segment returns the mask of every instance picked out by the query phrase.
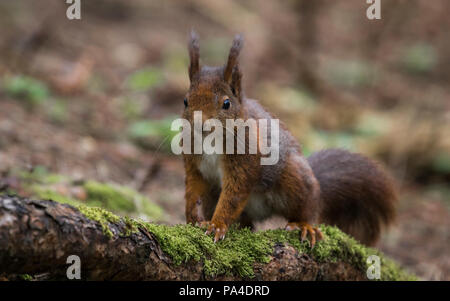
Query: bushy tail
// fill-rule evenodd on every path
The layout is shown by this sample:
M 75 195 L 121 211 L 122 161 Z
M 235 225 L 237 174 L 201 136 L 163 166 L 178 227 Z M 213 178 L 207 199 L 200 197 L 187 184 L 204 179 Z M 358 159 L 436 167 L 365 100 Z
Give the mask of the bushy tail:
M 319 222 L 337 226 L 345 232 L 351 235 L 366 245 L 372 245 L 377 242 L 383 225 L 387 225 L 395 218 L 395 208 L 396 196 L 393 186 L 392 181 L 385 172 L 372 161 L 364 156 L 339 149 L 328 149 L 313 154 L 307 159 L 314 173 L 320 184 L 322 208 Z

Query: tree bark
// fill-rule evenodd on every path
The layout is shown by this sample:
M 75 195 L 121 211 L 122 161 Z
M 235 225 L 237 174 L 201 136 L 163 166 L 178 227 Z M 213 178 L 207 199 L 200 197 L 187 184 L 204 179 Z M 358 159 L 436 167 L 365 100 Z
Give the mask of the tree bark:
M 161 249 L 154 235 L 142 229 L 125 237 L 118 234 L 127 230 L 124 222 L 111 223 L 110 228 L 113 233 L 112 237 L 105 235 L 100 224 L 87 218 L 74 207 L 50 201 L 24 199 L 16 196 L 0 196 L 0 275 L 7 278 L 20 274 L 34 275 L 36 280 L 42 275 L 51 280 L 66 279 L 66 271 L 69 266 L 66 262 L 68 255 L 78 255 L 81 260 L 81 279 L 86 280 L 243 280 L 238 276 L 217 276 L 212 279 L 204 275 L 202 262 L 193 261 L 177 266 Z M 363 272 L 344 262 L 328 263 L 319 263 L 305 254 L 300 254 L 290 246 L 279 244 L 275 247 L 269 264 L 255 263 L 253 280 L 360 280 L 367 279 Z

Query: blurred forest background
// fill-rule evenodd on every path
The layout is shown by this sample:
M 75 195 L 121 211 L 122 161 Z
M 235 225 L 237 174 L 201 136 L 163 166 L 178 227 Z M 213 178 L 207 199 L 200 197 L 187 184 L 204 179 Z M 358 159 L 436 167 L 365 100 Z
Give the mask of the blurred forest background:
M 66 15 L 67 4 L 62 0 L 0 0 L 0 193 L 14 193 L 72 203 L 80 202 L 102 206 L 119 213 L 170 224 L 184 223 L 184 176 L 182 159 L 170 153 L 171 121 L 182 113 L 184 95 L 188 88 L 186 41 L 189 30 L 194 27 L 201 36 L 201 59 L 204 64 L 219 65 L 224 63 L 234 34 L 241 33 L 245 36 L 245 47 L 241 58 L 246 94 L 260 101 L 287 124 L 304 148 L 306 154 L 328 147 L 340 147 L 361 152 L 384 163 L 396 178 L 400 198 L 397 222 L 382 238 L 378 248 L 424 279 L 450 280 L 450 17 L 450 0 L 382 0 L 382 20 L 367 20 L 365 0 L 300 0 L 296 1 L 184 0 L 159 1 L 139 0 L 81 0 L 81 20 L 67 20 Z M 262 228 L 283 225 L 280 221 L 274 220 L 258 226 Z

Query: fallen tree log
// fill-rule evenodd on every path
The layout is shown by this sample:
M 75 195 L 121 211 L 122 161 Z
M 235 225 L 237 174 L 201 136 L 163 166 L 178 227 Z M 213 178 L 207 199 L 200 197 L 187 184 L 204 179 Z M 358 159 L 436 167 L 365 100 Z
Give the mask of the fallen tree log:
M 362 246 L 335 228 L 327 226 L 324 230 L 325 238 L 311 251 L 307 243 L 298 241 L 298 233 L 281 230 L 272 230 L 254 233 L 247 229 L 232 229 L 224 241 L 214 244 L 212 238 L 203 234 L 204 230 L 187 225 L 173 226 L 156 225 L 116 216 L 100 208 L 76 207 L 45 200 L 33 200 L 12 196 L 0 196 L 0 274 L 7 278 L 13 275 L 26 274 L 37 280 L 42 273 L 50 280 L 65 279 L 68 267 L 67 258 L 71 255 L 79 256 L 81 263 L 81 279 L 86 280 L 285 280 L 366 280 L 366 255 L 372 253 L 381 256 L 381 278 L 387 280 L 403 280 L 413 278 L 394 263 L 386 259 L 377 251 Z

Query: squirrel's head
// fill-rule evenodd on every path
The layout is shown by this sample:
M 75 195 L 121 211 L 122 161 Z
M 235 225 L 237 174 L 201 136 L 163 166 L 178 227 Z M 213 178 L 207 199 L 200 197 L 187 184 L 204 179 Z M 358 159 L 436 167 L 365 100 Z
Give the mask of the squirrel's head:
M 228 60 L 224 66 L 218 67 L 201 66 L 199 59 L 199 46 L 198 35 L 192 30 L 189 41 L 188 46 L 190 62 L 189 69 L 190 88 L 184 99 L 185 110 L 182 116 L 186 119 L 192 121 L 194 112 L 198 110 L 202 112 L 203 121 L 214 118 L 223 122 L 227 119 L 236 119 L 241 117 L 241 106 L 243 95 L 241 87 L 241 81 L 242 75 L 238 63 L 238 57 L 243 44 L 243 40 L 241 36 L 237 35 L 234 40 L 228 56 Z

